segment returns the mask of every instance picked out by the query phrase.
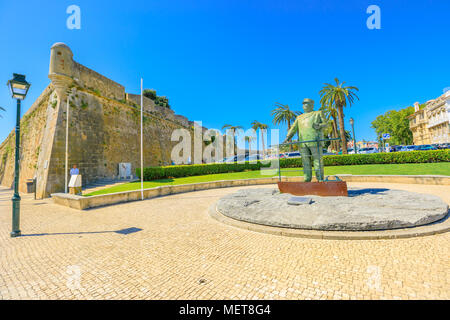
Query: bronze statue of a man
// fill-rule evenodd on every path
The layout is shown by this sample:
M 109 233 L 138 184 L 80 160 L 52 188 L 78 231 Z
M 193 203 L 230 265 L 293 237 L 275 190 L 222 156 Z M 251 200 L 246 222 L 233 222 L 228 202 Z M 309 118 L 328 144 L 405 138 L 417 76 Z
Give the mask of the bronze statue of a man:
M 323 130 L 327 125 L 324 115 L 321 111 L 314 111 L 314 101 L 311 99 L 304 99 L 303 104 L 304 113 L 298 116 L 289 131 L 286 138 L 285 142 L 292 138 L 298 132 L 299 141 L 308 141 L 320 139 L 324 139 Z M 315 174 L 318 181 L 324 181 L 323 156 L 323 142 L 320 142 L 318 147 L 317 142 L 308 142 L 299 144 L 299 147 L 303 165 L 304 177 L 304 182 L 310 182 L 312 179 L 312 171 L 311 156 L 313 159 Z

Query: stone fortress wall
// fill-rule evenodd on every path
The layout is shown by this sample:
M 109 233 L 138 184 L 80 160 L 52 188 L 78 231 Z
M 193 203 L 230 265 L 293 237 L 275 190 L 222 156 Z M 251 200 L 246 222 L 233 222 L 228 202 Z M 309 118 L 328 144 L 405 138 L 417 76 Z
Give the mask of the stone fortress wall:
M 186 127 L 192 125 L 186 117 L 180 115 L 176 115 L 173 110 L 168 108 L 162 107 L 158 105 L 155 105 L 154 101 L 144 96 L 143 99 L 143 108 L 145 112 L 158 114 L 163 116 L 167 119 L 171 119 L 169 120 L 175 121 Z M 125 96 L 126 101 L 127 101 L 140 106 L 141 100 L 141 95 L 126 93 Z
M 72 52 L 69 47 L 61 43 L 56 43 L 51 49 L 49 76 L 51 83 L 44 91 L 22 118 L 21 127 L 20 192 L 26 191 L 26 179 L 37 178 L 37 198 L 47 197 L 52 193 L 64 191 L 65 148 L 67 108 L 69 104 L 69 167 L 77 163 L 85 184 L 101 179 L 118 179 L 118 163 L 132 163 L 132 174 L 140 164 L 140 96 L 126 93 L 123 86 L 74 61 Z M 175 114 L 172 110 L 155 105 L 152 100 L 144 97 L 144 166 L 168 165 L 171 161 L 171 151 L 176 142 L 170 142 L 173 129 L 184 128 L 192 131 L 192 123 L 185 117 Z M 14 130 L 0 146 L 0 184 L 9 187 L 13 185 L 14 169 L 14 152 L 15 134 Z
M 74 61 L 73 66 L 73 76 L 75 80 L 80 85 L 85 88 L 96 90 L 103 96 L 113 99 L 119 100 L 123 100 L 125 96 L 125 87 L 90 69 Z
M 29 178 L 33 178 L 35 174 L 37 166 L 37 161 L 39 156 L 44 130 L 46 123 L 47 113 L 52 111 L 47 109 L 52 90 L 51 86 L 49 85 L 23 116 L 21 120 L 21 143 L 20 166 L 20 190 L 23 191 L 26 189 L 25 180 Z M 14 176 L 15 135 L 14 129 L 5 140 L 0 145 L 0 181 L 1 185 L 13 188 Z

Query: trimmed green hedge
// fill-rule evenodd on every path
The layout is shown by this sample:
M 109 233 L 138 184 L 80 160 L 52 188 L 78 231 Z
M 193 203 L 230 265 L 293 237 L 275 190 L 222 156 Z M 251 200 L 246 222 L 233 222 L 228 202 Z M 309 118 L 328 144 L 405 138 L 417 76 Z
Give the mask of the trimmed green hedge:
M 366 154 L 336 155 L 324 156 L 324 166 L 330 166 L 357 165 L 378 164 L 426 163 L 441 162 L 450 162 L 450 149 L 445 150 L 419 151 L 384 153 Z M 259 170 L 264 167 L 269 167 L 271 163 L 265 164 L 258 162 L 245 163 L 228 163 L 172 166 L 154 167 L 144 168 L 144 180 L 148 181 L 167 178 L 174 178 L 203 175 Z M 279 165 L 283 168 L 296 168 L 302 166 L 301 158 L 282 158 Z M 136 175 L 140 178 L 140 168 L 136 168 Z
M 209 164 L 187 165 L 168 166 L 158 167 L 152 167 L 144 168 L 144 180 L 148 181 L 167 178 L 177 178 L 182 177 L 204 175 L 235 172 L 250 171 L 258 170 L 264 167 L 270 166 L 270 164 L 263 164 L 259 162 L 245 163 L 229 163 Z M 136 175 L 140 178 L 140 168 L 136 168 Z
M 365 154 L 335 155 L 324 156 L 324 166 L 330 166 L 355 165 L 378 164 L 391 164 L 416 163 L 450 162 L 450 149 L 446 149 L 442 150 L 418 151 L 385 153 Z M 283 168 L 289 168 L 302 166 L 301 158 L 284 158 L 280 160 L 280 166 Z

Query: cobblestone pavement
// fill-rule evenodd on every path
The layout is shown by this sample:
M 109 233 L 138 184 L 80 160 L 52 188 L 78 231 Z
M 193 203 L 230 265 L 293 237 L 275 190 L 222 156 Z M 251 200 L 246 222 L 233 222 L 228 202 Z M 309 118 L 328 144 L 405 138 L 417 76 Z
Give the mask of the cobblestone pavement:
M 11 190 L 0 189 L 0 299 L 385 299 L 450 299 L 449 271 L 450 233 L 409 239 L 381 240 L 321 240 L 293 238 L 257 233 L 227 226 L 210 218 L 207 212 L 209 206 L 225 194 L 234 192 L 239 188 L 228 188 L 182 194 L 84 211 L 79 211 L 53 204 L 51 200 L 35 201 L 28 195 L 23 195 L 21 221 L 22 238 L 9 238 L 11 223 Z M 435 186 L 365 183 L 353 183 L 353 187 L 387 187 L 439 195 L 450 204 L 450 186 Z

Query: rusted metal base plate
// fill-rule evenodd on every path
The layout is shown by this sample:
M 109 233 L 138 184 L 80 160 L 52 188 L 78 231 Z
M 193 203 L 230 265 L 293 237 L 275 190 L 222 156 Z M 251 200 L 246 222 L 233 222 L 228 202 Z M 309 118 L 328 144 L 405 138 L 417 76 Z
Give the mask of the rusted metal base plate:
M 328 181 L 326 182 L 278 182 L 278 186 L 281 193 L 287 193 L 298 196 L 307 195 L 330 196 L 348 196 L 347 182 L 343 181 Z

